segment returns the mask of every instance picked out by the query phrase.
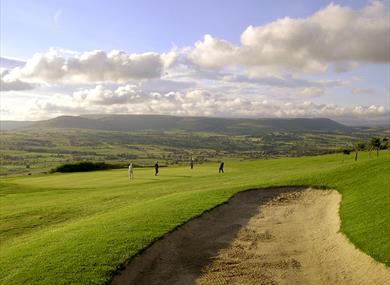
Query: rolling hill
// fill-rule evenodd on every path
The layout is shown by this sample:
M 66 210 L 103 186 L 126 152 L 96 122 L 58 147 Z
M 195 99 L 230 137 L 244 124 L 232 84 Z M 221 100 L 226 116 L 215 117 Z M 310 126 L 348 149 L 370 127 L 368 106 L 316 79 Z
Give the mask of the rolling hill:
M 247 134 L 247 135 L 271 131 L 316 132 L 347 132 L 354 129 L 326 118 L 286 118 L 282 119 L 276 118 L 247 119 L 239 118 L 222 118 L 200 117 L 185 117 L 158 115 L 90 115 L 88 116 L 62 116 L 43 121 L 40 121 L 29 124 L 25 122 L 18 124 L 12 121 L 3 121 L 1 124 L 3 130 L 8 130 L 26 127 L 33 128 L 74 128 L 100 130 L 125 131 L 168 131 L 173 130 L 177 131 L 198 132 L 214 132 L 232 134 Z

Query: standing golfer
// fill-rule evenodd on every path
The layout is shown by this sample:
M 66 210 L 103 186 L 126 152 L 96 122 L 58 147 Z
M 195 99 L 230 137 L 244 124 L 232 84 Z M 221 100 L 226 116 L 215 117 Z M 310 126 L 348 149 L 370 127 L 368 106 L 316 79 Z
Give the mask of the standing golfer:
M 190 169 L 193 169 L 194 165 L 194 161 L 193 157 L 191 157 L 190 164 Z
M 155 170 L 155 176 L 157 176 L 159 171 L 159 168 L 158 161 L 156 161 L 154 166 Z
M 224 173 L 224 163 L 222 160 L 219 167 L 219 173 L 222 173 L 220 172 Z
M 128 172 L 129 180 L 132 180 L 134 178 L 133 171 L 133 165 L 131 162 L 128 168 Z

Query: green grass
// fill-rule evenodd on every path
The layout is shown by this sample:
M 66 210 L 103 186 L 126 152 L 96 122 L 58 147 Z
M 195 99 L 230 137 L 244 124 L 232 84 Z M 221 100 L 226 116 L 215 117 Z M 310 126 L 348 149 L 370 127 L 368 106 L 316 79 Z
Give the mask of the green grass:
M 216 163 L 198 166 L 192 171 L 187 167 L 170 167 L 161 169 L 161 176 L 153 177 L 153 169 L 135 169 L 135 181 L 128 182 L 126 170 L 116 170 L 81 173 L 45 175 L 5 178 L 1 179 L 0 230 L 0 284 L 105 284 L 124 262 L 155 240 L 184 222 L 225 201 L 235 193 L 250 188 L 298 185 L 337 189 L 343 196 L 340 214 L 342 221 L 341 229 L 356 246 L 380 262 L 390 265 L 390 188 L 390 153 L 386 151 L 369 160 L 364 152 L 358 162 L 353 162 L 353 154 L 343 161 L 342 155 L 334 155 L 255 161 L 226 161 L 226 174 L 218 175 Z

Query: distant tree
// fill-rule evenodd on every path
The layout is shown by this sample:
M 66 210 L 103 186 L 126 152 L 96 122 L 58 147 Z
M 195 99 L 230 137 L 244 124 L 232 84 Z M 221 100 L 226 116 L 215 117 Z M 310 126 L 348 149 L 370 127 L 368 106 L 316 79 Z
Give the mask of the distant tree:
M 381 149 L 389 149 L 389 141 L 387 137 L 384 137 L 382 140 Z
M 376 149 L 377 153 L 377 156 L 379 156 L 379 150 L 381 146 L 381 139 L 377 137 L 372 137 L 374 138 L 371 138 L 370 144 L 373 149 Z
M 364 142 L 358 142 L 356 143 L 355 144 L 355 161 L 357 161 L 358 157 L 358 153 L 359 151 L 363 151 L 365 148 L 366 147 Z
M 350 149 L 343 149 L 343 154 L 348 155 L 352 152 L 351 151 Z
M 360 151 L 361 150 L 365 150 L 366 146 L 367 145 L 363 142 L 358 142 L 357 145 Z

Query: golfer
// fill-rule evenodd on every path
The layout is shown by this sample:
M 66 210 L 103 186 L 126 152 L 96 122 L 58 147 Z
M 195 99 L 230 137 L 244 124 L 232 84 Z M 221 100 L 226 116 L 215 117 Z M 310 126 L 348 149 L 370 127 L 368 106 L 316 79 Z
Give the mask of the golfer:
M 159 168 L 158 161 L 156 161 L 154 166 L 155 170 L 155 176 L 157 176 L 159 171 Z
M 129 180 L 132 180 L 134 178 L 133 171 L 133 165 L 131 162 L 128 168 L 128 172 Z
M 190 169 L 193 169 L 194 165 L 194 161 L 193 157 L 191 157 L 190 164 Z
M 220 164 L 219 169 L 219 173 L 224 173 L 224 164 L 223 160 Z

